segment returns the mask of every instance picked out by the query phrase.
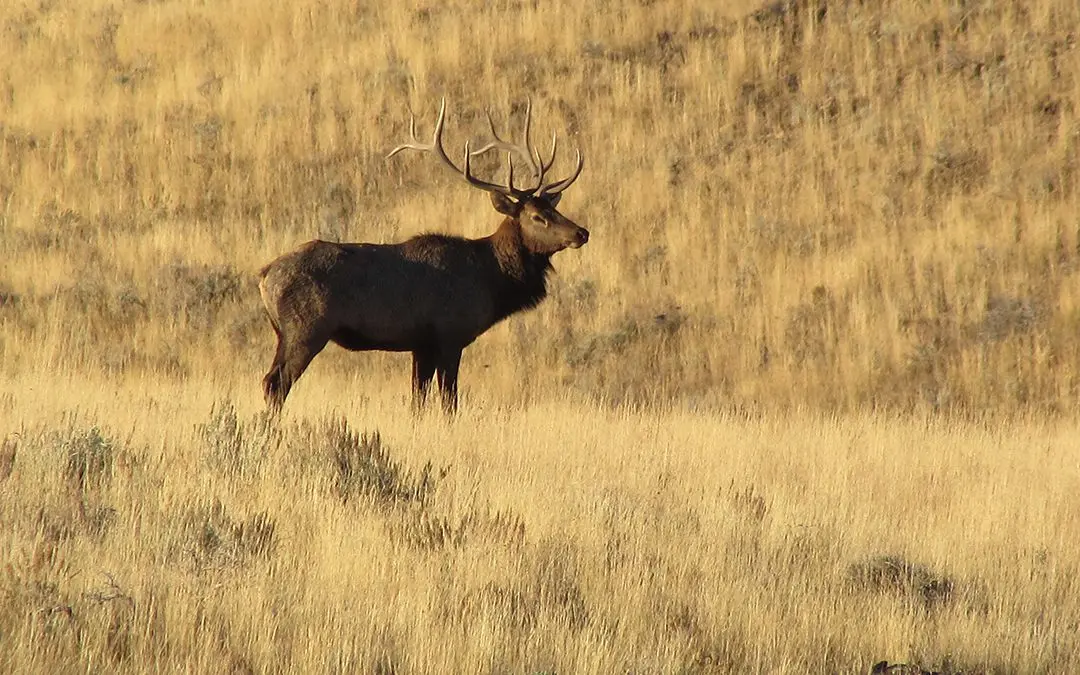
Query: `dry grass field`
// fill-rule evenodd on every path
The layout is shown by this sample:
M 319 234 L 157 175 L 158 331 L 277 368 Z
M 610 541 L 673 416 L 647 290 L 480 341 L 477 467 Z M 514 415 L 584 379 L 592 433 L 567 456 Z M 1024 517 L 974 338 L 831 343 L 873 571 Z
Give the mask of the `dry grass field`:
M 1 672 L 863 673 L 883 658 L 949 674 L 1080 672 L 1080 166 L 1080 6 L 1068 0 L 796 0 L 790 3 L 709 0 L 429 2 L 194 0 L 12 0 L 0 4 L 0 665 Z M 588 246 L 557 255 L 548 301 L 494 328 L 464 352 L 460 415 L 409 414 L 409 358 L 326 349 L 293 391 L 281 420 L 264 416 L 259 382 L 273 355 L 273 336 L 260 311 L 255 273 L 267 261 L 309 239 L 393 242 L 428 230 L 482 237 L 499 223 L 486 198 L 425 156 L 384 157 L 407 136 L 410 110 L 426 134 L 442 97 L 448 99 L 448 148 L 486 135 L 485 109 L 512 130 L 532 99 L 538 139 L 559 132 L 563 172 L 578 147 L 587 165 L 559 208 L 593 233 Z

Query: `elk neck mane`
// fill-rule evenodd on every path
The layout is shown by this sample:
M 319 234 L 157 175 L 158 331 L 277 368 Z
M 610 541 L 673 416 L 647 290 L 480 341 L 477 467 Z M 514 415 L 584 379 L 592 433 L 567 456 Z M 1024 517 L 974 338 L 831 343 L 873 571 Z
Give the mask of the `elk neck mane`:
M 506 217 L 495 232 L 486 239 L 498 263 L 504 282 L 497 295 L 497 312 L 499 320 L 519 311 L 535 308 L 547 295 L 546 282 L 548 273 L 553 269 L 550 260 L 551 255 L 531 252 L 525 245 L 522 237 L 520 223 L 514 218 Z

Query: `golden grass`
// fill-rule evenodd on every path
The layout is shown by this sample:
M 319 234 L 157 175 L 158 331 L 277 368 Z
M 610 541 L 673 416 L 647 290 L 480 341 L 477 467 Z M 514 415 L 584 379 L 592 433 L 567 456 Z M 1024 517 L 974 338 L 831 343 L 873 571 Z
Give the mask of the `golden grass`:
M 1074 537 L 1078 504 L 1075 425 L 1025 423 L 988 427 L 855 415 L 833 420 L 803 415 L 761 418 L 595 409 L 557 398 L 522 409 L 475 402 L 451 423 L 435 413 L 414 420 L 402 414 L 404 392 L 375 397 L 336 412 L 379 431 L 388 461 L 364 460 L 340 425 L 320 415 L 342 401 L 314 391 L 296 401 L 292 422 L 268 426 L 250 411 L 260 406 L 255 397 L 197 382 L 164 390 L 157 381 L 132 382 L 100 401 L 115 383 L 36 377 L 4 388 L 6 415 L 21 428 L 15 472 L 3 483 L 5 572 L 4 659 L 15 671 L 104 669 L 275 672 L 365 671 L 394 672 L 860 672 L 879 658 L 923 663 L 954 672 L 1072 672 L 1080 649 Z M 337 458 L 342 450 L 355 460 L 347 476 Z M 241 411 L 213 400 L 236 393 Z M 429 467 L 429 488 L 420 487 L 424 465 Z
M 2 5 L 0 10 L 0 439 L 11 438 L 13 462 L 0 450 L 1 664 L 10 671 L 116 670 L 466 672 L 861 672 L 881 657 L 952 672 L 1070 672 L 1078 668 L 1076 418 L 1080 394 L 1079 6 L 1064 0 L 1017 2 L 918 0 L 795 2 L 786 13 L 760 13 L 761 2 L 436 2 L 424 3 L 66 0 Z M 593 234 L 588 247 L 559 254 L 549 301 L 495 328 L 464 353 L 462 415 L 409 417 L 407 357 L 326 350 L 293 391 L 280 426 L 261 420 L 258 384 L 274 345 L 258 305 L 254 271 L 310 237 L 391 242 L 428 230 L 482 236 L 498 223 L 486 200 L 427 159 L 383 157 L 406 133 L 410 108 L 427 130 L 443 95 L 450 107 L 448 148 L 484 133 L 482 110 L 513 127 L 531 96 L 540 138 L 558 130 L 565 150 L 582 147 L 587 166 L 562 208 Z M 377 430 L 388 456 L 381 465 L 351 433 Z

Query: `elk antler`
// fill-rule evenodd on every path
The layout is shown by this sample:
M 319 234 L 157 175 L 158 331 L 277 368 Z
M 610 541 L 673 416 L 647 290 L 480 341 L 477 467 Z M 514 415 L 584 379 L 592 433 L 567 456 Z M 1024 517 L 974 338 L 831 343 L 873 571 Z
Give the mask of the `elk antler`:
M 496 192 L 515 199 L 520 200 L 528 196 L 532 191 L 522 191 L 513 187 L 512 180 L 512 164 L 507 186 L 481 180 L 471 174 L 470 165 L 470 145 L 466 141 L 464 153 L 464 165 L 461 169 L 449 158 L 442 144 L 442 132 L 444 127 L 445 113 L 445 99 L 443 99 L 434 129 L 432 142 L 428 144 L 422 143 L 417 139 L 415 131 L 415 117 L 410 116 L 410 141 L 394 148 L 387 156 L 389 158 L 406 149 L 424 152 L 433 152 L 445 164 L 464 177 L 467 182 L 474 186 L 489 192 Z
M 584 159 L 579 148 L 576 152 L 576 167 L 573 173 L 567 178 L 549 183 L 541 187 L 536 194 L 539 196 L 548 196 L 560 193 L 570 186 L 578 177 L 583 169 Z
M 406 149 L 424 152 L 432 152 L 457 173 L 462 174 L 466 181 L 474 186 L 489 192 L 496 192 L 519 201 L 526 199 L 531 196 L 550 196 L 562 192 L 576 180 L 583 167 L 583 158 L 579 149 L 577 153 L 577 167 L 570 177 L 544 184 L 544 176 L 554 163 L 557 147 L 557 136 L 553 133 L 551 155 L 547 162 L 543 161 L 539 151 L 532 147 L 530 142 L 531 110 L 531 100 L 527 105 L 522 144 L 515 144 L 504 141 L 497 133 L 489 111 L 488 122 L 493 139 L 478 150 L 471 151 L 469 142 L 465 143 L 464 164 L 461 169 L 450 159 L 442 145 L 442 134 L 445 118 L 445 99 L 442 99 L 431 143 L 422 143 L 416 137 L 414 116 L 410 115 L 410 141 L 394 148 L 387 156 L 389 158 Z M 478 179 L 471 174 L 470 158 L 491 150 L 503 150 L 507 152 L 508 177 L 506 186 Z M 523 190 L 513 186 L 513 152 L 525 158 L 536 177 L 536 186 Z
M 544 184 L 544 176 L 554 163 L 557 150 L 557 135 L 553 132 L 551 152 L 548 161 L 544 162 L 538 150 L 532 147 L 530 139 L 531 115 L 531 100 L 527 100 L 525 119 L 521 144 L 513 144 L 505 141 L 498 135 L 489 110 L 487 117 L 493 140 L 471 154 L 477 155 L 493 149 L 505 150 L 509 153 L 517 153 L 527 161 L 536 178 L 536 185 L 527 193 L 537 196 L 551 196 L 562 192 L 572 184 L 580 174 L 584 163 L 580 150 L 577 151 L 576 168 L 569 177 Z
M 497 132 L 490 111 L 487 111 L 487 118 L 491 135 L 493 139 L 481 148 L 471 153 L 474 157 L 493 149 L 505 150 L 508 154 L 515 153 L 524 158 L 536 178 L 536 185 L 527 192 L 533 195 L 542 186 L 545 173 L 550 169 L 554 160 L 557 148 L 557 135 L 553 132 L 551 153 L 548 161 L 544 162 L 538 150 L 532 146 L 530 138 L 531 116 L 531 98 L 527 103 L 521 144 L 515 144 L 504 141 Z

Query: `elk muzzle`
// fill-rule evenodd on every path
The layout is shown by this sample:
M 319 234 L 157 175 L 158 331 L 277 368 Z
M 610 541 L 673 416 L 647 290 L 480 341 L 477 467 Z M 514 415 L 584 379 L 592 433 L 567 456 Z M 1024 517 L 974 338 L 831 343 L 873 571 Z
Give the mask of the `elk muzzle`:
M 574 236 L 568 244 L 569 248 L 579 248 L 588 242 L 590 236 L 588 230 L 581 227 L 577 227 Z

